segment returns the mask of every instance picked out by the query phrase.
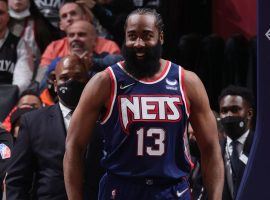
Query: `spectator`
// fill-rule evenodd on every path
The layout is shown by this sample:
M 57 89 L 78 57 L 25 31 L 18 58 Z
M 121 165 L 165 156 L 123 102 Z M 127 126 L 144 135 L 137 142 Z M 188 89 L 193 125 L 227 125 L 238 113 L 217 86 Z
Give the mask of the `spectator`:
M 252 93 L 246 88 L 235 86 L 229 86 L 222 91 L 219 97 L 219 103 L 221 123 L 222 123 L 225 133 L 227 136 L 225 140 L 222 144 L 224 164 L 225 164 L 225 181 L 223 195 L 223 199 L 229 200 L 232 199 L 236 199 L 237 193 L 244 171 L 245 167 L 247 164 L 250 150 L 252 145 L 254 132 L 252 130 L 252 120 L 254 113 L 253 106 L 254 102 Z
M 66 131 L 68 127 L 72 112 L 75 108 L 79 100 L 82 91 L 88 80 L 88 75 L 84 61 L 74 54 L 63 58 L 57 65 L 55 72 L 56 77 L 55 86 L 59 99 L 59 103 L 24 115 L 21 119 L 21 126 L 18 139 L 13 152 L 13 156 L 8 169 L 8 174 L 6 179 L 7 195 L 7 199 L 11 200 L 24 199 L 30 199 L 29 192 L 32 186 L 33 175 L 35 172 L 35 178 L 32 193 L 33 199 L 67 200 L 65 189 L 63 174 L 63 158 L 65 150 L 65 145 Z
M 56 70 L 56 87 L 61 100 L 60 103 L 50 107 L 42 109 L 25 116 L 22 120 L 22 126 L 16 147 L 14 150 L 14 156 L 9 169 L 9 174 L 7 178 L 7 195 L 8 199 L 29 199 L 28 192 L 31 188 L 33 172 L 36 172 L 37 184 L 34 191 L 36 198 L 62 199 L 66 199 L 64 186 L 62 178 L 62 159 L 65 147 L 64 146 L 65 136 L 68 125 L 70 111 L 75 107 L 84 86 L 87 80 L 87 75 L 84 64 L 75 56 L 70 57 L 66 57 L 58 64 L 58 68 Z M 37 159 L 37 163 L 31 161 L 34 154 Z M 54 150 L 50 154 L 46 153 L 51 150 L 51 145 L 54 145 Z M 46 186 L 41 184 L 43 181 L 47 182 Z M 49 170 L 53 166 L 53 171 Z M 36 164 L 37 168 L 32 167 Z M 44 157 L 40 155 L 44 153 Z M 43 164 L 47 162 L 47 166 Z M 49 185 L 53 183 L 53 187 Z
M 92 76 L 93 70 L 97 69 L 96 64 L 92 62 L 93 48 L 95 41 L 93 34 L 95 34 L 93 25 L 86 21 L 77 21 L 70 25 L 67 31 L 67 36 L 69 48 L 72 54 L 78 55 L 78 56 L 83 58 L 87 64 L 87 70 L 92 69 L 89 71 L 89 75 Z M 54 70 L 57 63 L 59 62 L 60 58 L 58 57 L 49 65 L 48 72 L 46 75 L 48 75 L 44 78 L 47 79 L 47 88 L 41 93 L 41 97 L 45 103 L 49 104 L 54 104 L 57 100 L 57 98 L 53 98 L 54 94 L 52 86 L 52 81 L 54 81 Z
M 0 48 L 1 46 L 0 55 L 0 83 L 18 85 L 21 94 L 28 87 L 31 81 L 33 73 L 33 59 L 32 54 L 29 48 L 23 40 L 17 37 L 10 32 L 7 25 L 9 20 L 7 0 L 0 0 L 0 13 L 1 11 L 0 18 L 1 21 L 0 26 Z
M 23 107 L 21 108 L 17 108 L 12 114 L 10 118 L 11 124 L 11 129 L 10 133 L 12 134 L 14 143 L 15 143 L 18 136 L 20 125 L 20 119 L 22 115 L 26 113 L 31 111 L 36 110 L 36 108 L 30 107 Z
M 70 2 L 64 4 L 61 8 L 59 13 L 60 17 L 60 29 L 66 32 L 69 26 L 74 22 L 80 20 L 85 20 L 89 19 L 89 14 L 85 10 L 84 5 Z M 43 54 L 41 59 L 40 68 L 43 69 L 51 63 L 53 59 L 64 56 L 70 54 L 67 36 L 63 38 L 55 41 L 50 44 L 47 48 Z M 112 54 L 116 54 L 120 54 L 120 50 L 118 46 L 115 42 L 93 35 L 95 39 L 94 53 L 93 56 L 98 59 L 101 58 L 101 59 Z M 104 63 L 103 68 L 108 66 L 108 65 L 112 64 L 120 59 L 119 56 L 114 56 L 112 55 L 112 59 L 110 59 L 111 63 Z M 39 82 L 43 78 L 43 74 L 41 69 L 41 72 L 37 79 Z
M 43 80 L 46 80 L 41 82 L 41 92 L 40 97 L 45 106 L 48 106 L 53 105 L 58 102 L 58 97 L 54 87 L 55 75 L 55 68 L 58 63 L 61 59 L 59 57 L 52 61 L 52 62 L 48 67 L 46 74 Z
M 11 131 L 11 123 L 10 118 L 13 113 L 14 112 L 18 109 L 16 108 L 33 108 L 37 109 L 42 107 L 42 102 L 37 93 L 31 90 L 25 90 L 21 95 L 18 101 L 17 106 L 15 106 L 5 119 L 3 122 L 3 126 L 7 131 Z
M 23 0 L 19 1 L 15 0 L 8 0 L 9 8 L 10 19 L 9 24 L 9 28 L 13 34 L 24 39 L 32 50 L 34 58 L 35 69 L 37 69 L 40 62 L 40 58 L 45 49 L 49 43 L 55 40 L 60 38 L 60 33 L 59 35 L 58 30 L 49 23 L 42 15 L 37 8 L 33 0 Z
M 59 10 L 62 4 L 67 1 L 63 0 L 55 0 L 49 1 L 37 0 L 33 0 L 39 10 L 42 14 L 54 27 L 58 28 L 59 22 L 59 14 L 58 16 Z

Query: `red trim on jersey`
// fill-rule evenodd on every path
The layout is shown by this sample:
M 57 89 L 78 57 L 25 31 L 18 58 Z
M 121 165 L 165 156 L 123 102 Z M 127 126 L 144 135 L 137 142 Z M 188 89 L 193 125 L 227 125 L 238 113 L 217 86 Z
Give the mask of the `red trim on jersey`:
M 113 102 L 115 93 L 114 90 L 115 92 L 115 87 L 116 87 L 114 79 L 115 79 L 113 73 L 110 68 L 106 68 L 105 71 L 106 72 L 109 74 L 111 86 L 110 89 L 111 89 L 110 92 L 110 96 L 109 101 L 107 101 L 105 106 L 106 108 L 106 113 L 103 117 L 101 121 L 101 123 L 105 123 L 105 121 L 108 117 L 110 114 L 111 109 L 113 105 Z
M 166 74 L 167 72 L 168 74 L 170 63 L 170 61 L 166 60 L 165 59 L 166 63 L 165 66 L 163 70 L 158 77 L 151 79 L 146 79 L 148 80 L 142 79 L 138 79 L 130 74 L 129 74 L 125 68 L 124 61 L 120 61 L 118 64 L 119 67 L 127 74 L 134 79 L 137 80 L 142 83 L 148 84 L 150 84 L 148 83 L 153 84 L 161 80 L 162 80 L 162 79 Z
M 184 94 L 183 95 L 185 99 L 186 105 L 187 113 L 190 114 L 190 107 L 188 102 L 185 84 L 184 79 L 184 74 L 185 76 L 184 71 L 184 70 L 181 66 L 181 84 L 183 91 Z
M 185 130 L 183 135 L 184 151 L 185 156 L 188 161 L 190 165 L 192 171 L 194 169 L 195 165 L 192 161 L 190 152 L 190 148 L 188 142 L 187 130 L 187 126 L 185 126 Z

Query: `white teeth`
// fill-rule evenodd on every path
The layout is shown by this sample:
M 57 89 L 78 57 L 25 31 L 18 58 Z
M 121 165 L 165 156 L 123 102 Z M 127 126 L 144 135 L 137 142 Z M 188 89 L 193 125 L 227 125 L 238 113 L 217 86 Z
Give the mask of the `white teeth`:
M 137 56 L 144 56 L 144 53 L 136 53 Z
M 76 43 L 75 42 L 72 46 L 72 48 L 81 49 L 82 47 L 80 44 Z

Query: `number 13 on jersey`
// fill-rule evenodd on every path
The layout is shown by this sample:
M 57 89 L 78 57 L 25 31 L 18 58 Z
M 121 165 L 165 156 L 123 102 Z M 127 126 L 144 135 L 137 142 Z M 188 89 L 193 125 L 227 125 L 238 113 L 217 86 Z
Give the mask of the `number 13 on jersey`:
M 164 154 L 165 152 L 165 143 L 164 143 L 166 135 L 164 130 L 160 128 L 150 128 L 146 130 L 143 128 L 141 128 L 136 132 L 137 136 L 137 155 L 140 156 L 148 155 L 151 156 L 160 156 Z M 154 144 L 150 146 L 146 145 L 145 142 L 147 138 L 152 138 L 154 142 Z

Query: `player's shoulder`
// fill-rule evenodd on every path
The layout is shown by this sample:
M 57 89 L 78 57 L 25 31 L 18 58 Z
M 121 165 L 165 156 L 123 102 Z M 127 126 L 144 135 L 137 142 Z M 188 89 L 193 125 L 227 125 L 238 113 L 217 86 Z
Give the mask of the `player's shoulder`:
M 112 74 L 110 67 L 109 67 L 104 70 L 95 74 L 91 79 L 90 82 L 94 83 L 95 85 L 100 84 L 105 84 L 109 82 L 110 82 Z

